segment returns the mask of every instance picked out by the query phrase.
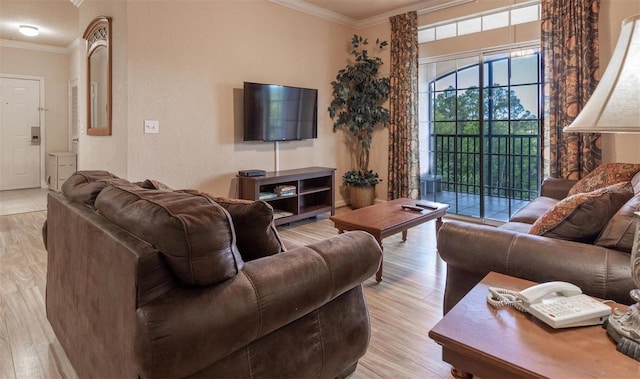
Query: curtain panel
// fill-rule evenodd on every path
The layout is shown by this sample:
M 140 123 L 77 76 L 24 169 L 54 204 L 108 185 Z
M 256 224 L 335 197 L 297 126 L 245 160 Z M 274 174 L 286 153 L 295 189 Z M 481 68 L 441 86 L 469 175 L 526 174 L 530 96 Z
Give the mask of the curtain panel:
M 599 82 L 599 54 L 598 21 L 600 0 L 542 0 L 541 46 L 544 70 L 544 118 L 542 130 L 542 142 L 543 176 L 578 179 L 590 172 L 601 163 L 601 146 L 599 134 L 577 133 L 563 133 L 562 129 L 573 121 L 588 99 Z
M 388 195 L 388 200 L 404 197 L 418 199 L 420 186 L 418 111 L 418 39 L 417 14 L 416 11 L 390 17 L 391 30 L 390 53 L 390 74 L 391 92 L 389 102 L 390 119 L 389 130 Z

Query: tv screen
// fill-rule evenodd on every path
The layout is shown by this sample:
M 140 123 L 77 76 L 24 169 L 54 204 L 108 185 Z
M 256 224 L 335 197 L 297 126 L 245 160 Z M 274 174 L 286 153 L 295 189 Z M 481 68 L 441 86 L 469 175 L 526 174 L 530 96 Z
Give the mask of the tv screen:
M 278 85 L 244 82 L 244 141 L 275 141 L 298 140 L 317 138 L 317 89 L 310 89 Z

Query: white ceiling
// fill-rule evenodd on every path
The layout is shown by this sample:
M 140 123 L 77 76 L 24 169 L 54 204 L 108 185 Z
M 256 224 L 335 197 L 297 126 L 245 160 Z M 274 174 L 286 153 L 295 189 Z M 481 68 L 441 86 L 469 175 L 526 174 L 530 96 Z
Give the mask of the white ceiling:
M 424 3 L 422 0 L 299 0 L 337 13 L 359 21 L 384 14 L 402 8 L 415 4 Z
M 78 8 L 68 0 L 0 0 L 0 39 L 11 41 L 25 42 L 65 48 L 79 36 L 78 27 Z M 18 32 L 18 27 L 22 24 L 37 26 L 41 33 L 35 37 L 26 37 Z
M 0 40 L 32 43 L 62 48 L 68 47 L 81 33 L 78 24 L 78 8 L 69 0 L 0 0 Z M 441 6 L 468 0 L 269 0 L 275 3 L 292 8 L 355 27 L 366 25 L 368 20 L 383 17 L 387 17 L 397 11 L 396 13 Z M 40 34 L 35 37 L 27 37 L 20 34 L 17 27 L 21 24 L 37 26 L 40 30 Z M 74 0 L 78 3 L 82 1 Z

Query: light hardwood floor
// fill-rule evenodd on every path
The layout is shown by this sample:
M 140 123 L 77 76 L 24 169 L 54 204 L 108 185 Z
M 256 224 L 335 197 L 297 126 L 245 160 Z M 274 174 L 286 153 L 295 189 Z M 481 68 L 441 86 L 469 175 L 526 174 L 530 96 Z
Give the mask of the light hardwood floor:
M 359 361 L 358 368 L 351 378 L 450 378 L 450 366 L 441 362 L 441 348 L 428 337 L 428 331 L 441 317 L 446 266 L 437 256 L 435 244 L 435 226 L 433 221 L 410 230 L 408 240 L 402 242 L 399 234 L 384 240 L 385 264 L 383 281 L 377 284 L 373 277 L 364 282 L 365 294 L 370 313 L 372 329 L 370 345 L 366 355 Z M 0 378 L 74 378 L 75 374 L 46 319 L 44 304 L 46 269 L 46 255 L 41 236 L 41 227 L 46 217 L 46 211 L 0 216 Z M 327 216 L 318 219 L 303 221 L 279 228 L 282 237 L 305 244 L 338 234 Z

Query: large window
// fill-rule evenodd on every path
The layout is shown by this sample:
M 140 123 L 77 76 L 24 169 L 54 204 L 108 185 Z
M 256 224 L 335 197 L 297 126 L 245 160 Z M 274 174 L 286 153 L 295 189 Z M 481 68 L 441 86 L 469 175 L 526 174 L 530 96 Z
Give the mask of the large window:
M 451 204 L 450 212 L 466 216 L 505 221 L 516 211 L 537 195 L 539 180 L 539 145 L 541 90 L 540 57 L 538 48 L 520 49 L 483 54 L 420 64 L 420 89 L 421 179 L 422 198 Z

